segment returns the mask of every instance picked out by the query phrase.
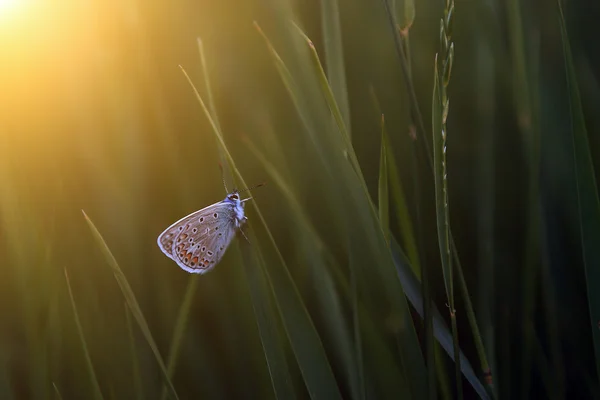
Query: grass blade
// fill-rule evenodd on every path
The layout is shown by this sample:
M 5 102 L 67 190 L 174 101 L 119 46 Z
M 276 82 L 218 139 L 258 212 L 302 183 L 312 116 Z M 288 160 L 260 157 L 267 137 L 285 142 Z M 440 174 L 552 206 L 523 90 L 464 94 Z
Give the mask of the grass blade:
M 277 399 L 295 399 L 296 395 L 285 354 L 284 344 L 276 323 L 277 317 L 273 303 L 272 290 L 265 274 L 265 267 L 264 262 L 257 252 L 251 252 L 249 246 L 242 246 L 244 268 L 258 330 L 269 371 L 274 392 Z
M 379 206 L 378 208 L 379 212 L 379 218 L 386 241 L 388 243 L 390 234 L 389 229 L 389 202 L 388 179 L 388 173 L 387 156 L 388 150 L 387 135 L 385 131 L 385 119 L 382 113 L 381 122 L 381 128 L 382 132 L 381 139 L 380 164 L 379 173 L 378 196 Z
M 90 356 L 85 338 L 74 299 L 68 275 L 66 268 L 64 271 L 70 300 L 73 310 L 74 317 L 78 333 L 84 353 L 86 364 L 89 374 L 92 386 L 93 386 L 93 395 L 95 399 L 103 399 L 103 397 L 95 372 L 92 361 Z
M 454 347 L 454 355 L 456 375 L 457 398 L 462 398 L 462 383 L 458 339 L 458 334 L 456 322 L 456 311 L 454 305 L 453 272 L 450 247 L 448 197 L 446 161 L 446 137 L 444 116 L 447 105 L 447 100 L 444 95 L 438 73 L 438 59 L 436 54 L 434 72 L 434 86 L 432 104 L 432 116 L 434 159 L 434 169 L 437 227 L 440 255 L 450 314 Z
M 354 346 L 344 316 L 341 302 L 342 296 L 338 295 L 335 283 L 326 265 L 327 261 L 332 259 L 320 237 L 301 205 L 297 201 L 297 197 L 280 173 L 255 146 L 252 142 L 247 141 L 247 146 L 265 168 L 271 179 L 282 191 L 290 208 L 290 213 L 294 218 L 298 227 L 298 236 L 296 240 L 300 245 L 301 254 L 314 254 L 316 249 L 317 258 L 313 256 L 300 260 L 304 264 L 309 265 L 313 272 L 313 280 L 317 297 L 322 310 L 322 314 L 326 316 L 326 330 L 333 342 L 334 355 L 342 364 L 346 374 L 346 379 L 353 398 L 364 398 L 364 373 L 362 359 L 362 352 L 359 326 L 354 326 Z M 358 323 L 358 314 L 353 322 Z M 353 310 L 357 313 L 357 308 L 353 304 Z M 350 268 L 351 273 L 355 270 Z
M 55 383 L 56 382 L 52 382 L 53 387 L 55 392 L 56 398 L 58 400 L 63 400 L 63 399 L 57 386 Z
M 127 325 L 128 334 L 130 345 L 132 363 L 133 385 L 137 400 L 138 399 L 144 399 L 143 393 L 141 376 L 139 364 L 139 358 L 137 354 L 135 339 L 133 328 L 133 324 L 131 318 L 131 313 L 127 305 L 128 304 L 124 304 L 125 308 L 125 312 Z
M 416 311 L 423 317 L 423 311 L 422 296 L 420 292 L 420 284 L 412 269 L 409 265 L 409 261 L 396 241 L 392 237 L 391 244 L 391 248 L 397 273 L 403 286 L 404 292 Z M 446 325 L 442 316 L 435 306 L 433 306 L 433 324 L 434 336 L 449 356 L 454 360 L 454 348 L 453 337 Z M 460 351 L 460 363 L 462 373 L 477 393 L 481 399 L 490 399 L 489 395 L 486 391 L 483 385 L 479 380 L 467 358 Z
M 180 351 L 180 347 L 183 339 L 183 335 L 188 324 L 188 318 L 193 299 L 195 294 L 198 283 L 198 276 L 196 274 L 190 278 L 184 297 L 183 301 L 179 309 L 172 340 L 171 341 L 167 363 L 167 373 L 170 379 L 172 378 Z M 165 399 L 167 394 L 166 387 L 163 387 L 161 399 Z
M 568 86 L 571 117 L 573 145 L 578 202 L 580 231 L 586 279 L 587 291 L 596 366 L 598 377 L 600 377 L 600 292 L 598 288 L 600 284 L 600 253 L 598 249 L 600 242 L 600 202 L 592 158 L 589 146 L 587 129 L 585 123 L 574 64 L 562 8 L 558 0 L 559 18 L 565 63 L 566 77 Z
M 349 137 L 351 138 L 350 119 L 350 109 L 347 89 L 342 37 L 342 33 L 340 19 L 340 13 L 338 0 L 321 0 L 322 27 L 323 31 L 327 72 L 327 77 L 336 101 L 339 106 L 340 112 L 345 123 Z
M 139 326 L 155 357 L 167 388 L 171 397 L 178 400 L 178 396 L 170 379 L 165 365 L 145 319 L 133 292 L 124 274 L 120 268 L 117 262 L 100 233 L 86 213 L 82 209 L 82 212 L 91 231 L 112 270 L 116 280 L 123 294 L 131 312 Z

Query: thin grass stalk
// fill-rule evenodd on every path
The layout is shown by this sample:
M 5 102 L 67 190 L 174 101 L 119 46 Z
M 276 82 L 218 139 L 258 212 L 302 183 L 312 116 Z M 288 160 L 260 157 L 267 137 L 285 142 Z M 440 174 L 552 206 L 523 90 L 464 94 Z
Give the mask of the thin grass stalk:
M 409 94 L 409 98 L 413 111 L 412 115 L 416 123 L 416 131 L 421 137 L 424 144 L 426 156 L 432 172 L 434 172 L 432 155 L 424 126 L 422 115 L 417 100 L 413 82 L 409 70 L 408 59 L 404 49 L 394 16 L 390 9 L 389 0 L 382 0 L 385 8 L 389 23 L 393 33 L 394 41 L 397 52 L 400 62 L 401 68 Z M 472 328 L 478 325 L 474 315 L 468 316 L 469 324 L 473 333 L 474 340 L 479 343 L 477 348 L 484 348 L 481 336 L 476 333 L 480 330 Z M 479 354 L 483 374 L 491 379 L 491 373 L 485 352 Z M 455 253 L 454 256 L 458 259 L 458 254 L 451 231 L 450 229 L 449 236 L 451 246 L 451 250 Z M 472 303 L 468 292 L 461 292 L 464 303 Z M 462 274 L 461 269 L 457 273 Z
M 281 336 L 278 327 L 274 320 L 276 315 L 273 302 L 274 296 L 267 277 L 263 258 L 256 252 L 251 252 L 249 246 L 242 246 L 244 268 L 258 330 L 266 361 L 270 375 L 272 388 L 276 399 L 281 400 L 296 400 L 296 394 L 285 355 L 284 345 L 281 341 Z
M 528 59 L 530 55 L 526 48 L 526 37 L 521 12 L 521 0 L 512 0 L 507 2 L 507 14 L 510 27 L 510 40 L 513 64 L 512 68 L 514 101 L 521 135 L 521 141 L 523 152 L 526 156 L 527 183 L 526 206 L 528 220 L 526 226 L 523 264 L 521 281 L 521 337 L 522 349 L 520 354 L 521 366 L 521 397 L 525 398 L 530 396 L 531 372 L 531 367 L 533 359 L 533 351 L 534 331 L 526 327 L 534 316 L 535 304 L 538 287 L 538 281 L 540 253 L 540 233 L 541 215 L 539 190 L 540 146 L 539 122 L 536 114 L 534 101 L 535 93 L 531 86 L 536 83 L 534 75 L 529 73 L 534 67 L 534 62 L 528 65 Z
M 93 365 L 81 324 L 72 291 L 66 267 L 64 270 L 65 278 L 68 290 L 70 302 L 73 310 L 74 318 L 84 354 L 86 366 L 87 367 L 90 379 L 93 389 L 93 397 L 98 400 L 104 400 L 100 387 Z
M 56 399 L 59 400 L 63 400 L 63 398 L 55 382 L 52 382 L 52 384 L 55 394 Z
M 183 341 L 183 336 L 188 323 L 190 311 L 198 284 L 198 276 L 194 274 L 189 281 L 184 296 L 184 298 L 179 308 L 169 350 L 169 355 L 167 361 L 167 374 L 171 379 L 175 371 L 176 364 L 180 354 L 180 348 Z M 166 387 L 163 387 L 161 395 L 161 400 L 166 399 L 167 393 Z
M 104 255 L 110 267 L 131 312 L 139 326 L 154 355 L 162 375 L 165 385 L 167 385 L 171 397 L 178 400 L 179 398 L 170 378 L 169 377 L 163 360 L 156 343 L 150 331 L 149 327 L 138 303 L 134 293 L 118 263 L 104 239 L 92 221 L 82 209 L 82 212 L 90 230 Z
M 136 396 L 136 398 L 140 400 L 144 398 L 143 393 L 142 385 L 141 376 L 139 365 L 139 359 L 137 354 L 135 338 L 133 329 L 133 325 L 131 313 L 126 303 L 124 305 L 128 333 L 128 337 L 130 345 L 131 356 L 132 364 L 133 386 Z
M 389 243 L 390 232 L 389 227 L 389 201 L 388 178 L 388 169 L 387 156 L 388 148 L 384 114 L 381 115 L 381 138 L 380 161 L 378 191 L 378 203 L 379 219 L 384 235 L 386 243 Z
M 321 0 L 322 29 L 323 31 L 327 71 L 327 76 L 332 88 L 337 104 L 338 104 L 346 126 L 349 138 L 351 139 L 351 127 L 350 110 L 347 87 L 343 48 L 341 23 L 340 20 L 339 0 Z
M 597 249 L 600 245 L 600 201 L 594 167 L 578 84 L 576 72 L 562 7 L 560 1 L 557 1 L 567 84 L 569 92 L 569 103 L 570 107 L 573 150 L 575 162 L 575 172 L 577 188 L 577 200 L 582 256 L 584 261 L 585 275 L 589 309 L 590 325 L 592 332 L 597 377 L 600 377 L 600 292 L 598 288 L 600 284 L 600 253 Z

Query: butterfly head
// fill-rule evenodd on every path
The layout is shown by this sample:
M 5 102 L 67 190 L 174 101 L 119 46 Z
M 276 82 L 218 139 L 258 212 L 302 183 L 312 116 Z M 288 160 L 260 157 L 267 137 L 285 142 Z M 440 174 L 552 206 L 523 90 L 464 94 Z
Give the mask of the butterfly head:
M 244 202 L 251 199 L 250 198 L 244 199 L 240 199 L 239 190 L 234 190 L 233 192 L 229 193 L 226 197 L 224 201 L 231 204 L 235 213 L 236 224 L 238 226 L 246 220 L 244 212 Z

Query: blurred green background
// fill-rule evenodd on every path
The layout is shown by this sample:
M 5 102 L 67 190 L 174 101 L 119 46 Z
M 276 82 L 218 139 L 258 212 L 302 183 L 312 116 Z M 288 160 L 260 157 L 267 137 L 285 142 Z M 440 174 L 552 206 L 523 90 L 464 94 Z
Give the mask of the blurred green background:
M 87 1 L 0 0 L 0 398 L 5 399 L 334 398 L 598 398 L 600 354 L 600 210 L 595 178 L 600 170 L 600 61 L 594 25 L 600 16 L 599 2 L 575 0 L 560 3 L 552 0 L 430 1 L 393 0 Z M 229 189 L 267 182 L 247 205 L 249 241 L 239 235 L 216 269 L 203 276 L 189 275 L 159 251 L 155 238 L 175 220 L 226 197 L 218 164 L 223 162 Z M 453 363 L 459 347 L 463 354 L 460 364 Z

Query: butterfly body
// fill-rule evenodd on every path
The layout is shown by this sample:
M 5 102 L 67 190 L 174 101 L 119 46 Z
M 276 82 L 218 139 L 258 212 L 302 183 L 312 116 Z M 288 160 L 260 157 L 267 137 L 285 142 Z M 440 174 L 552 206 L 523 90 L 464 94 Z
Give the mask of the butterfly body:
M 244 210 L 244 203 L 251 198 L 241 200 L 238 191 L 233 191 L 227 195 L 224 200 L 206 207 L 187 216 L 174 223 L 159 235 L 157 242 L 162 252 L 177 263 L 181 268 L 188 272 L 202 274 L 212 269 L 221 259 L 238 230 L 247 220 Z

